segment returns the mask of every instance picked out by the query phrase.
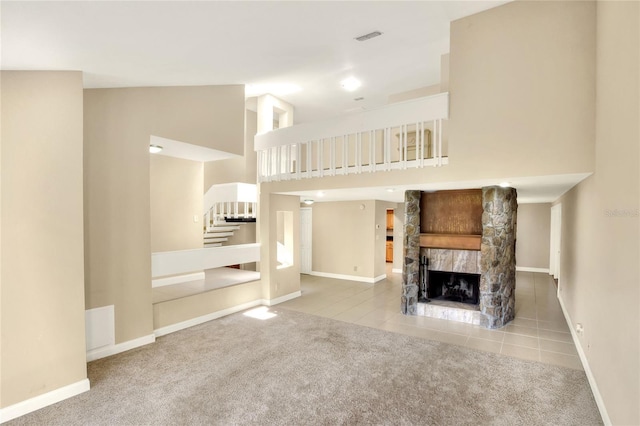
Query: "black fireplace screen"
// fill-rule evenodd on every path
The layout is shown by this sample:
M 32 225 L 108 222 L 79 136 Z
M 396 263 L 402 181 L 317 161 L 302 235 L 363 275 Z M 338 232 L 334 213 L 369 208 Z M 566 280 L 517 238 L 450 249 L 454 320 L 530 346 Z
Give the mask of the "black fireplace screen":
M 434 300 L 443 300 L 459 302 L 471 304 L 478 304 L 479 300 L 479 288 L 480 274 L 459 273 L 436 271 L 428 271 L 428 298 Z

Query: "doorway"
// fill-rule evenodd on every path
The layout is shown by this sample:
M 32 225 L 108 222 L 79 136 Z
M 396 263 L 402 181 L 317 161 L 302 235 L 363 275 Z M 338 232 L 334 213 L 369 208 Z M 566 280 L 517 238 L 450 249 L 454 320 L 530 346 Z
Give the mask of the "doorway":
M 557 204 L 551 207 L 550 234 L 550 250 L 549 273 L 555 279 L 559 281 L 560 277 L 560 267 L 561 245 L 562 212 L 562 204 Z
M 394 209 L 387 209 L 386 212 L 386 252 L 385 250 L 386 263 L 393 263 L 393 247 L 394 243 L 393 239 L 394 225 Z
M 300 273 L 305 274 L 310 274 L 312 271 L 312 207 L 304 207 L 300 209 Z

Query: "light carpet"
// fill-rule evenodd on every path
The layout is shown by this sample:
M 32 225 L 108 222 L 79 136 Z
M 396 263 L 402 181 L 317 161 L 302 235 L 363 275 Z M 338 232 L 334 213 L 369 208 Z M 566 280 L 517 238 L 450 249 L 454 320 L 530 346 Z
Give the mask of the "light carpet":
M 12 421 L 10 425 L 113 425 L 176 425 L 199 424 L 230 425 L 246 424 L 279 425 L 389 424 L 400 425 L 593 425 L 602 423 L 584 372 L 407 336 L 278 308 L 271 309 L 278 315 L 265 321 L 236 314 L 159 338 L 155 344 L 88 363 L 91 391 Z

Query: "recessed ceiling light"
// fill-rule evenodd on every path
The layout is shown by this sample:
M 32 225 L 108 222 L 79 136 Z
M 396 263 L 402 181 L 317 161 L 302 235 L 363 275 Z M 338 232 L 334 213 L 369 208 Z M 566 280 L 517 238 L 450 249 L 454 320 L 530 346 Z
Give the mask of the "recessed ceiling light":
M 340 82 L 342 88 L 348 91 L 353 91 L 357 89 L 361 86 L 361 82 L 357 79 L 353 77 L 350 77 Z
M 512 183 L 504 181 L 506 182 L 501 182 L 499 185 L 499 186 L 504 188 L 509 187 L 512 185 L 510 184 Z
M 326 194 L 322 191 L 318 191 L 316 195 L 319 197 L 322 197 Z
M 163 149 L 163 147 L 158 145 L 150 145 L 149 148 L 149 152 L 153 154 L 161 152 Z
M 393 188 L 387 188 L 386 191 L 389 192 L 393 192 L 396 190 Z
M 376 37 L 381 35 L 383 34 L 379 31 L 376 31 L 354 38 L 358 41 L 366 41 L 368 40 Z
M 302 202 L 306 205 L 312 205 L 314 202 L 314 200 L 310 199 L 306 199 Z

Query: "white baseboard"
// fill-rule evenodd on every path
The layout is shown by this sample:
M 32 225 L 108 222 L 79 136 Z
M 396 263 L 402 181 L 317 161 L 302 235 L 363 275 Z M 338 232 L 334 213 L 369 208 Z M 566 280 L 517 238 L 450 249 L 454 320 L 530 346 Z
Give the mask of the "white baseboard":
M 607 426 L 613 425 L 608 415 L 604 401 L 600 393 L 594 376 L 590 368 L 587 358 L 580 341 L 576 333 L 573 323 L 561 297 L 558 294 L 558 299 L 569 328 L 577 351 L 592 391 L 595 400 L 604 424 Z
M 155 336 L 158 337 L 165 335 L 200 324 L 250 308 L 262 305 L 264 300 L 258 299 L 253 301 L 218 311 L 188 320 L 156 329 L 154 331 Z
M 524 267 L 516 266 L 516 271 L 525 272 L 526 272 L 547 273 L 548 275 L 550 269 L 546 268 Z
M 404 270 L 400 269 L 393 268 L 392 271 L 392 273 L 403 273 L 403 271 Z
M 370 283 L 374 283 L 378 281 L 386 278 L 386 274 L 373 278 L 349 275 L 328 273 L 323 272 L 311 271 L 310 275 L 318 276 L 322 277 L 354 281 L 361 282 Z
M 74 383 L 48 392 L 15 404 L 0 409 L 0 424 L 32 412 L 88 391 L 90 388 L 90 383 L 88 379 L 84 379 Z
M 187 274 L 186 274 L 164 278 L 152 279 L 152 288 L 154 288 L 186 282 L 201 280 L 205 280 L 205 271 Z
M 301 291 L 297 291 L 274 299 L 269 299 L 271 300 L 263 299 L 261 303 L 267 306 L 272 306 L 277 304 L 282 303 L 287 301 L 301 296 Z
M 94 349 L 87 352 L 87 362 L 113 355 L 123 352 L 155 342 L 155 334 L 151 334 L 142 337 L 117 344 Z

